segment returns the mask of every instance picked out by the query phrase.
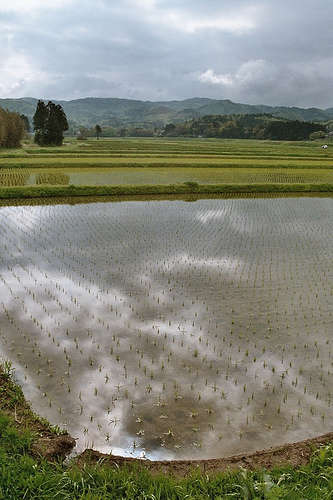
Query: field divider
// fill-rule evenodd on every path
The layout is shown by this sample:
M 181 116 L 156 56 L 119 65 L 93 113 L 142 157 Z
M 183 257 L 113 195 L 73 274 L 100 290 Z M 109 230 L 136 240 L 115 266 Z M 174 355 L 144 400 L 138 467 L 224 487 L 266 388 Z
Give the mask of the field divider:
M 276 183 L 272 184 L 268 183 L 254 184 L 198 184 L 194 182 L 187 182 L 182 184 L 137 185 L 115 185 L 93 186 L 80 185 L 36 186 L 26 186 L 4 187 L 0 188 L 0 199 L 59 197 L 109 196 L 130 195 L 178 194 L 197 194 L 252 193 L 314 193 L 333 192 L 333 184 L 323 183 L 312 183 L 308 184 L 298 183 L 293 184 L 289 183 Z

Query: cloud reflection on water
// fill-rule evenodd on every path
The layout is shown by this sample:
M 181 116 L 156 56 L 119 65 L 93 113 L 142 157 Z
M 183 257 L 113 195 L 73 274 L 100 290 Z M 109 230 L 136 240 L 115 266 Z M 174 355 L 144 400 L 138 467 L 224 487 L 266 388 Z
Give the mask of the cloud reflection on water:
M 18 368 L 19 379 L 35 410 L 57 424 L 65 426 L 78 441 L 78 450 L 92 444 L 101 450 L 137 454 L 144 448 L 149 457 L 188 458 L 229 454 L 271 445 L 300 438 L 330 430 L 329 384 L 331 356 L 329 349 L 331 295 L 328 274 L 332 246 L 325 246 L 332 233 L 332 201 L 312 199 L 202 200 L 192 204 L 180 202 L 146 202 L 36 207 L 4 208 L 0 210 L 1 242 L 1 350 Z

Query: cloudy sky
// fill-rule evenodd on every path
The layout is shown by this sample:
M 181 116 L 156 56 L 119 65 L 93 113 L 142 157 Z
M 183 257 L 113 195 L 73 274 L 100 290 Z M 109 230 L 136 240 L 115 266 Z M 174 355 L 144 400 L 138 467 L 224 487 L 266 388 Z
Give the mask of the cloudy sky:
M 113 97 L 157 101 L 204 97 L 230 100 L 243 103 L 328 108 L 333 106 L 333 0 L 189 0 L 0 0 L 0 98 L 29 96 L 38 98 L 67 100 L 88 97 Z

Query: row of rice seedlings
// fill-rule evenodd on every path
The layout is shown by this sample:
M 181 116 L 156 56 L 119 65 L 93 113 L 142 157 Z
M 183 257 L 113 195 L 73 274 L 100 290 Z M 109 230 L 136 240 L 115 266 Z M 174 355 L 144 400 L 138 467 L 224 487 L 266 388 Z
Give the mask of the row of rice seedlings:
M 63 172 L 48 172 L 43 171 L 42 173 L 40 172 L 36 173 L 36 177 L 35 181 L 37 185 L 68 185 L 70 181 L 70 175 L 67 174 Z
M 1 221 L 7 253 L 2 252 L 1 274 L 3 284 L 8 292 L 2 304 L 2 317 L 6 326 L 2 344 L 9 355 L 15 353 L 28 390 L 41 394 L 38 404 L 41 412 L 47 406 L 47 416 L 58 423 L 64 423 L 79 440 L 79 448 L 92 443 L 100 449 L 121 448 L 133 453 L 143 447 L 151 453 L 175 453 L 180 456 L 211 454 L 211 442 L 218 442 L 217 455 L 276 443 L 284 432 L 286 441 L 302 435 L 311 419 L 312 430 L 329 427 L 331 358 L 328 327 L 331 290 L 327 281 L 329 258 L 322 258 L 314 267 L 309 259 L 317 256 L 331 219 L 323 217 L 324 208 L 314 205 L 319 223 L 314 241 L 307 241 L 307 215 L 297 223 L 286 211 L 274 220 L 278 206 L 271 212 L 263 201 L 237 203 L 233 201 L 194 204 L 133 204 L 7 209 Z M 305 268 L 311 280 L 310 288 L 304 276 Z M 163 412 L 155 399 L 163 402 Z M 144 425 L 138 426 L 137 419 L 143 419 Z
M 18 186 L 22 186 L 26 185 L 29 178 L 30 174 L 26 169 L 22 168 L 14 168 L 12 169 L 8 169 L 1 171 L 0 169 L 0 186 L 3 187 Z
M 170 168 L 175 165 L 167 163 L 173 160 L 167 161 L 159 166 L 147 165 L 147 168 L 131 166 L 124 163 L 121 167 L 117 163 L 116 168 L 91 166 L 82 164 L 82 168 L 67 166 L 60 168 L 50 167 L 48 162 L 44 169 L 22 168 L 9 168 L 0 172 L 0 186 L 6 187 L 13 186 L 36 185 L 104 185 L 111 184 L 116 185 L 139 184 L 167 184 L 171 183 Z M 207 184 L 240 183 L 253 184 L 264 183 L 331 183 L 333 179 L 332 169 L 284 169 L 278 168 L 274 169 L 260 168 L 218 168 L 220 165 L 203 166 L 197 165 L 193 166 L 182 166 L 178 165 L 172 169 L 172 183 L 180 184 L 189 181 Z

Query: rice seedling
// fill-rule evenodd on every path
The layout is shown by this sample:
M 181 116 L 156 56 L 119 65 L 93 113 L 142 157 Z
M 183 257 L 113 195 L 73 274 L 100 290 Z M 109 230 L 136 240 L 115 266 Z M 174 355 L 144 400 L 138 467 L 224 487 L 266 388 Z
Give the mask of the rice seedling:
M 330 275 L 332 256 L 332 200 L 328 198 L 278 198 L 274 199 L 231 199 L 199 200 L 194 203 L 176 201 L 122 202 L 67 205 L 12 206 L 0 208 L 0 285 L 1 353 L 15 364 L 18 378 L 35 410 L 55 424 L 66 427 L 78 441 L 78 451 L 92 442 L 100 450 L 139 455 L 143 448 L 148 457 L 208 457 L 253 450 L 329 431 L 332 414 L 330 386 L 332 360 L 329 348 L 329 326 L 332 301 Z

